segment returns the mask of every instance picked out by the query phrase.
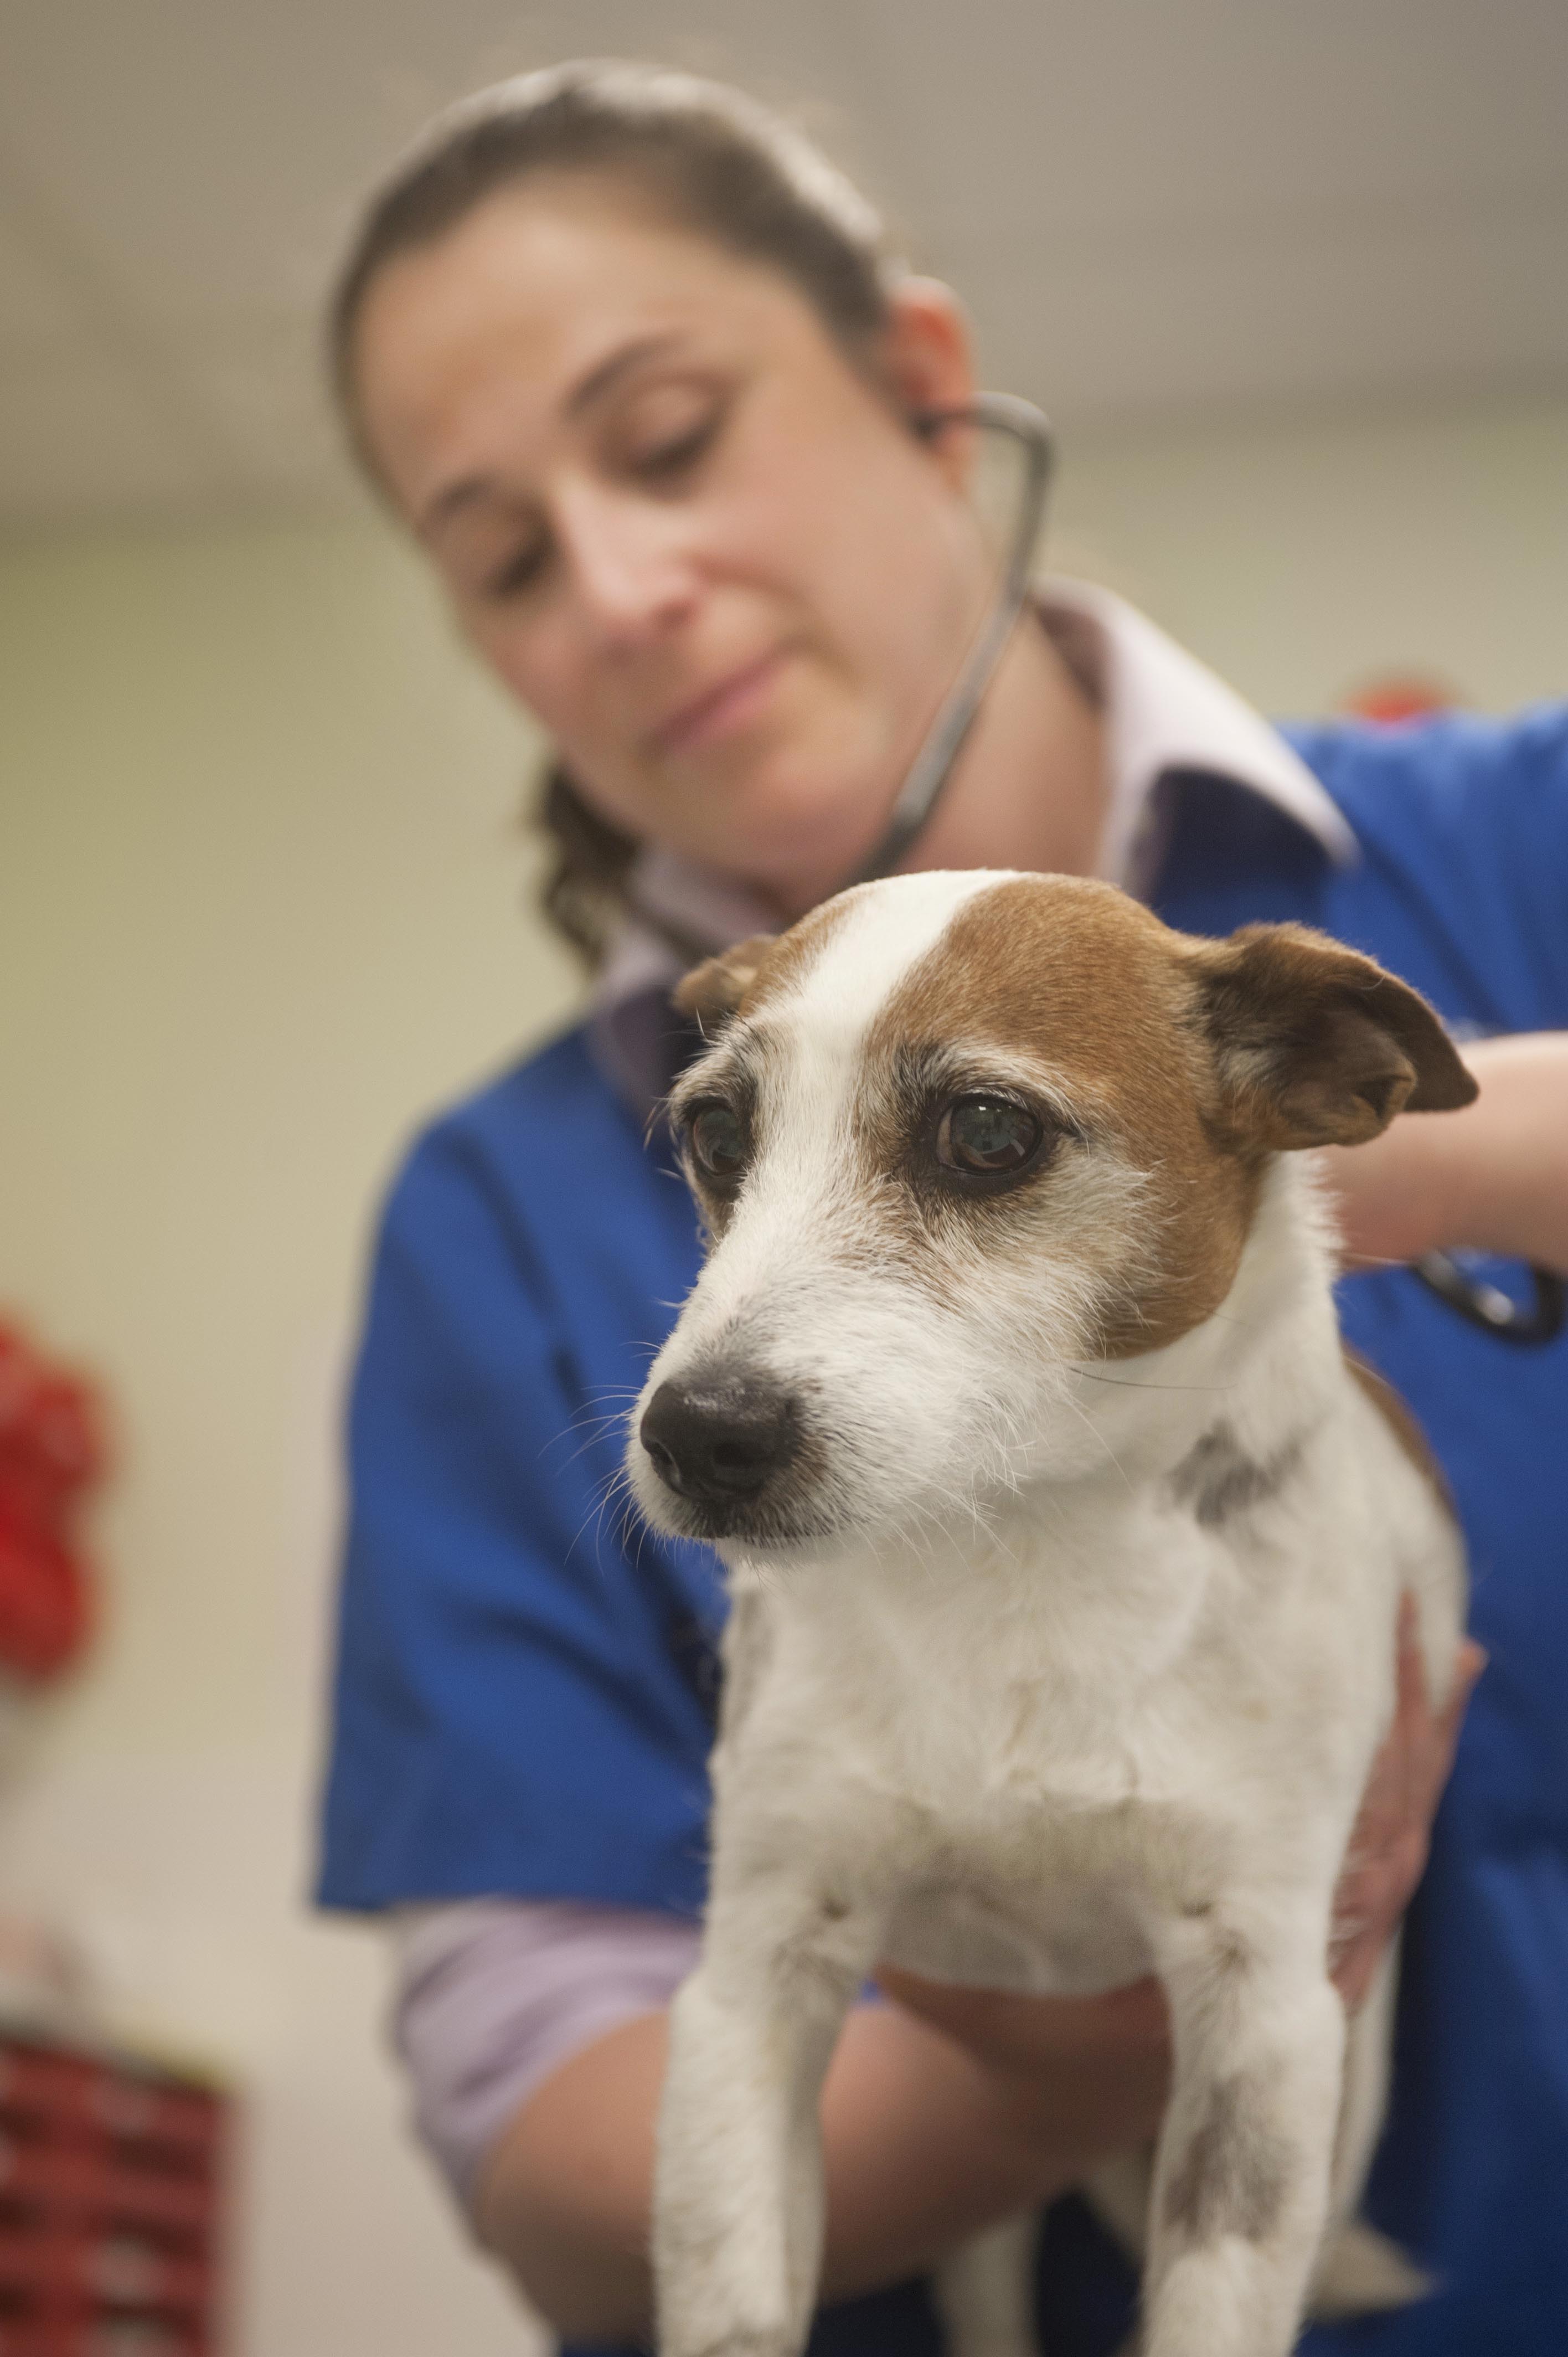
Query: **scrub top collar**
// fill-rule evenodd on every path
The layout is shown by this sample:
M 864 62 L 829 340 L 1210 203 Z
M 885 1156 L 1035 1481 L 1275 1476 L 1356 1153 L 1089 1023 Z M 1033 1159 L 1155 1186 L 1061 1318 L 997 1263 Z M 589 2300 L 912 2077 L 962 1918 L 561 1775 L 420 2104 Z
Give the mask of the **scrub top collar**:
M 1220 679 L 1124 600 L 1096 586 L 1050 576 L 1040 584 L 1035 604 L 1040 621 L 1103 716 L 1110 792 L 1095 873 L 1146 898 L 1159 870 L 1172 805 L 1162 781 L 1194 771 L 1224 778 L 1254 793 L 1307 830 L 1336 866 L 1357 858 L 1357 838 L 1324 787 L 1274 729 Z M 612 942 L 590 1002 L 588 1037 L 596 1062 L 620 1094 L 642 1114 L 654 1105 L 669 1085 L 669 995 L 685 963 L 655 927 L 628 916 Z M 635 862 L 630 883 L 639 905 L 716 952 L 752 933 L 777 930 L 777 915 L 747 891 L 667 851 L 650 847 Z

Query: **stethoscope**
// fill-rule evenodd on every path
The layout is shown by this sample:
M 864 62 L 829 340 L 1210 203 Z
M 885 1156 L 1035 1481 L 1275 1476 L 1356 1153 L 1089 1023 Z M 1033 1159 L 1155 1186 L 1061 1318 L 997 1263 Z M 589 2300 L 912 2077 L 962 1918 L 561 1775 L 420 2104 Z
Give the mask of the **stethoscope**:
M 983 392 L 960 408 L 919 412 L 911 423 L 923 440 L 957 426 L 1006 435 L 1020 447 L 1024 466 L 1002 574 L 990 610 L 957 678 L 931 723 L 896 800 L 883 834 L 846 883 L 871 882 L 892 873 L 927 823 L 958 761 L 1007 642 L 1028 598 L 1055 457 L 1053 432 L 1044 412 L 1020 396 Z M 1447 1253 L 1432 1253 L 1411 1265 L 1417 1279 L 1460 1317 L 1499 1340 L 1525 1347 L 1552 1342 L 1563 1329 L 1568 1288 L 1553 1272 L 1531 1267 L 1532 1299 L 1525 1304 L 1476 1275 Z M 648 911 L 640 911 L 662 933 L 673 931 Z
M 865 883 L 890 874 L 925 826 L 957 763 L 999 661 L 1027 599 L 1055 455 L 1053 432 L 1043 412 L 1020 396 L 982 393 L 961 408 L 920 412 L 913 421 L 916 433 L 928 441 L 952 425 L 1004 433 L 1020 445 L 1025 466 L 1002 576 L 992 607 L 964 664 L 932 723 L 901 788 L 882 836 L 849 881 Z

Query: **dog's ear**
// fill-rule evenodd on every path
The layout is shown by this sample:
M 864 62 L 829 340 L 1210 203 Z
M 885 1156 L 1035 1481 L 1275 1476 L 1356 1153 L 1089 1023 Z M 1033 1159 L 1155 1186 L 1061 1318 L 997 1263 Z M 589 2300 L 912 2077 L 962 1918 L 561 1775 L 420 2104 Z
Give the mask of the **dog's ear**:
M 1250 925 L 1224 942 L 1194 946 L 1200 1017 L 1211 1044 L 1220 1088 L 1219 1124 L 1230 1142 L 1273 1150 L 1361 1143 L 1380 1134 L 1400 1111 L 1449 1111 L 1471 1103 L 1479 1090 L 1424 998 L 1368 958 L 1298 924 Z
M 719 1021 L 736 1012 L 778 937 L 760 933 L 750 937 L 691 970 L 676 986 L 672 997 L 677 1007 L 703 1025 Z

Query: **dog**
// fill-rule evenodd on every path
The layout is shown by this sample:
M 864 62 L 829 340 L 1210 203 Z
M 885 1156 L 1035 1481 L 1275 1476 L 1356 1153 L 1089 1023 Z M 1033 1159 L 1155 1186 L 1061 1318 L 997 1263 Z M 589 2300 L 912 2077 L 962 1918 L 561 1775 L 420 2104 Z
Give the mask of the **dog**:
M 1333 1896 L 1366 1775 L 1392 1714 L 1399 1597 L 1413 1592 L 1429 1690 L 1441 1700 L 1454 1680 L 1466 1586 L 1457 1530 L 1409 1427 L 1343 1354 L 1333 1309 L 1334 1243 L 1303 1148 L 1371 1138 L 1400 1111 L 1458 1107 L 1477 1088 L 1426 1003 L 1369 960 L 1300 926 L 1250 927 L 1222 942 L 1185 937 L 1107 884 L 978 870 L 872 882 L 697 969 L 677 995 L 712 1039 L 674 1089 L 669 1113 L 710 1240 L 705 1266 L 632 1412 L 627 1470 L 651 1523 L 719 1549 L 733 1594 L 714 1792 L 712 1890 L 700 1963 L 676 1996 L 659 2133 L 653 2248 L 662 2357 L 795 2357 L 810 2328 L 822 2232 L 817 2093 L 845 2012 L 878 1959 L 950 1982 L 1072 1996 L 1158 1975 L 1174 2021 L 1174 2084 L 1155 2156 L 1102 2179 L 1105 2212 L 1144 2244 L 1142 2344 L 1151 2357 L 1278 2357 L 1292 2347 L 1322 2251 L 1327 2305 L 1389 2305 L 1420 2279 L 1353 2219 L 1384 2102 L 1388 1990 L 1349 2026 L 1327 1973 Z M 1018 2345 L 1027 2328 L 995 2269 L 1018 2239 L 1006 2228 L 954 2262 L 946 2305 L 971 2350 Z

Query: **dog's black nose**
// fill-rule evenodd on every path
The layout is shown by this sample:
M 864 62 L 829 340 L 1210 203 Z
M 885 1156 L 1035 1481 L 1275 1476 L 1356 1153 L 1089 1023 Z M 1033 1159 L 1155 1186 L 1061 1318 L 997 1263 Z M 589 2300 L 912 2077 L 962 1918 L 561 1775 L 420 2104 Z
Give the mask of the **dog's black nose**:
M 639 1424 L 640 1438 L 663 1482 L 682 1497 L 710 1502 L 741 1501 L 757 1495 L 769 1477 L 790 1462 L 799 1446 L 799 1426 L 793 1403 L 786 1392 L 755 1378 L 666 1382 L 656 1391 Z

